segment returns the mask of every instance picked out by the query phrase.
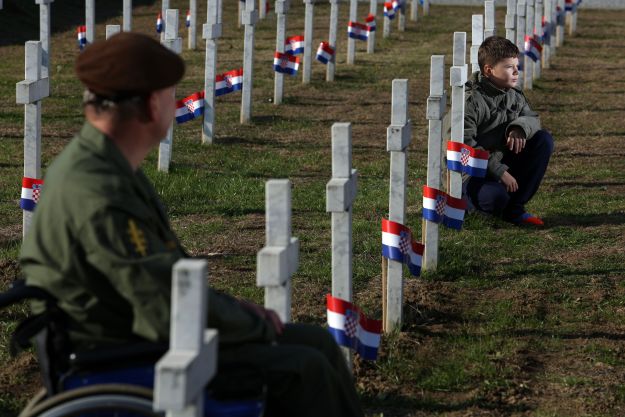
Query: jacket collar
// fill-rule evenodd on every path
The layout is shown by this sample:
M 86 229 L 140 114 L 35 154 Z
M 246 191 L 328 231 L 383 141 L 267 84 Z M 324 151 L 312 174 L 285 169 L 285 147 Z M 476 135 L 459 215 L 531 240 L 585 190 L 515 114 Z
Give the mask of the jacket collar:
M 95 154 L 105 159 L 110 161 L 116 166 L 125 174 L 133 176 L 136 175 L 130 164 L 115 144 L 111 140 L 107 138 L 105 134 L 99 130 L 86 120 L 80 131 L 80 142 Z
M 480 86 L 487 95 L 492 96 L 496 96 L 502 94 L 507 94 L 507 90 L 501 89 L 494 85 L 489 79 L 478 72 L 473 74 L 473 81 Z

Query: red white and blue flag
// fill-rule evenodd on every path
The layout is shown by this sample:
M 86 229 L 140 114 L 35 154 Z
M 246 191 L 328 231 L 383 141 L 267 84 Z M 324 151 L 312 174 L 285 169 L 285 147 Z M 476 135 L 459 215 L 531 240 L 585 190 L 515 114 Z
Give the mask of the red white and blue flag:
M 482 178 L 486 176 L 489 153 L 488 151 L 476 149 L 462 143 L 452 141 L 448 141 L 447 148 L 447 168 L 450 170 L 465 173 L 473 177 L 478 177 Z
M 197 92 L 187 97 L 177 101 L 176 106 L 175 120 L 179 124 L 186 122 L 202 115 L 204 111 L 204 92 Z
M 334 56 L 334 49 L 330 46 L 328 42 L 322 41 L 319 46 L 317 51 L 316 58 L 319 61 L 324 64 L 326 64 L 332 60 Z
M 574 0 L 565 0 L 565 10 L 568 11 L 573 11 L 577 4 L 576 4 Z
M 365 41 L 368 39 L 369 30 L 367 25 L 356 22 L 349 21 L 348 26 L 348 36 L 351 38 L 357 39 Z
M 540 59 L 542 51 L 542 47 L 535 37 L 536 36 L 525 35 L 525 45 L 524 43 L 525 50 L 525 55 L 529 57 L 532 61 L 536 62 Z
M 83 25 L 77 27 L 77 38 L 78 44 L 80 51 L 81 49 L 82 51 L 87 44 L 86 31 L 86 27 L 87 26 Z
M 423 217 L 427 220 L 437 223 L 441 223 L 450 228 L 458 230 L 462 228 L 466 206 L 466 200 L 455 198 L 450 196 L 444 192 L 428 186 L 424 186 L 423 193 Z
M 565 24 L 565 11 L 559 6 L 557 6 L 556 9 L 556 21 L 557 25 L 561 26 Z
M 393 4 L 390 2 L 385 2 L 384 5 L 383 9 L 384 11 L 384 16 L 388 18 L 389 20 L 393 20 L 395 17 L 395 9 L 393 8 Z
M 188 10 L 186 16 L 186 18 L 185 23 L 186 27 L 190 27 L 191 23 L 191 14 L 190 10 Z
M 403 1 L 401 0 L 393 0 L 392 3 L 392 7 L 395 12 L 396 12 L 403 8 Z
M 288 74 L 293 76 L 296 75 L 298 70 L 300 61 L 299 57 L 293 56 L 288 54 L 282 53 L 276 51 L 274 57 L 274 69 L 276 72 Z
M 386 258 L 407 264 L 411 274 L 415 276 L 419 276 L 421 271 L 422 257 L 424 250 L 424 245 L 414 241 L 410 229 L 402 224 L 385 219 L 382 219 L 382 255 Z
M 162 14 L 159 12 L 157 16 L 156 23 L 156 31 L 157 33 L 161 33 L 163 29 L 163 25 Z
M 284 51 L 286 54 L 293 55 L 302 54 L 304 51 L 304 36 L 296 36 L 288 37 L 285 42 L 285 46 Z
M 38 179 L 26 177 L 23 177 L 22 182 L 22 186 L 20 204 L 21 209 L 28 211 L 33 211 L 35 208 L 39 200 L 43 183 L 43 179 Z
M 215 88 L 215 96 L 219 96 L 233 92 L 242 89 L 243 83 L 243 68 L 238 69 L 229 71 L 225 73 L 216 75 Z
M 365 360 L 376 360 L 381 337 L 382 325 L 381 321 L 367 318 L 355 304 L 346 301 L 328 294 L 326 297 L 327 301 L 327 321 L 330 332 L 338 344 L 349 348 L 353 350 Z
M 543 35 L 541 41 L 545 44 L 549 44 L 550 42 L 551 37 L 552 25 L 547 16 L 543 16 L 542 19 L 542 25 Z
M 370 13 L 366 18 L 365 21 L 367 28 L 369 32 L 372 32 L 376 30 L 376 26 L 375 15 L 374 15 Z

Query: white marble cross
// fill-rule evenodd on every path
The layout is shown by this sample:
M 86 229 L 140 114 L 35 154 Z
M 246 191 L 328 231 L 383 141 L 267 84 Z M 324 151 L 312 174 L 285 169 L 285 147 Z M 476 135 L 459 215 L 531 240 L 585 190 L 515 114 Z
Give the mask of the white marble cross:
M 120 33 L 121 29 L 121 26 L 119 25 L 106 25 L 105 29 L 106 31 L 105 36 L 107 37 L 104 39 L 108 39 L 114 35 Z
M 411 4 L 411 8 L 410 17 L 411 21 L 417 21 L 418 19 L 418 8 L 419 0 L 412 0 Z
M 173 269 L 170 329 L 170 349 L 157 363 L 155 367 L 154 410 L 167 412 L 167 417 L 202 417 L 203 411 L 204 389 L 217 371 L 218 335 L 216 329 L 206 329 L 207 307 L 207 281 L 208 269 L 206 260 L 184 259 L 177 262 Z
M 132 0 L 123 0 L 123 16 L 122 29 L 124 32 L 128 32 L 132 30 Z
M 167 9 L 165 16 L 165 34 L 163 43 L 167 48 L 176 53 L 180 54 L 182 50 L 182 38 L 178 37 L 178 21 L 179 13 L 178 9 Z M 158 159 L 158 170 L 164 172 L 168 172 L 172 156 L 173 136 L 173 120 L 165 137 L 161 142 L 160 141 Z M 174 98 L 175 96 L 175 89 L 174 91 Z
M 466 56 L 466 32 L 454 32 L 453 55 L 453 65 L 450 69 L 451 101 L 451 140 L 457 142 L 464 143 L 464 125 L 465 103 L 465 85 L 467 78 L 468 67 L 465 62 Z M 462 177 L 459 172 L 449 171 L 449 184 L 448 191 L 451 196 L 455 198 L 461 198 L 462 192 Z
M 275 7 L 276 7 L 277 23 L 276 50 L 277 52 L 284 53 L 286 37 L 287 15 L 290 5 L 290 0 L 276 0 Z M 274 71 L 274 99 L 273 101 L 274 105 L 282 104 L 283 98 L 283 94 L 284 74 Z
M 554 51 L 555 41 L 555 37 L 553 31 L 554 25 L 553 0 L 544 0 L 544 14 L 547 26 L 546 29 L 549 30 L 549 42 L 545 42 L 543 46 L 543 58 L 542 65 L 544 69 L 549 69 L 551 60 L 552 52 Z
M 387 38 L 390 36 L 391 30 L 391 20 L 386 16 L 384 16 L 383 23 L 383 38 Z
M 297 269 L 299 261 L 299 238 L 292 237 L 291 226 L 291 181 L 284 179 L 267 180 L 265 189 L 266 197 L 265 201 L 266 215 L 266 245 L 257 253 L 257 286 L 265 288 L 265 308 L 271 309 L 277 312 L 282 321 L 286 323 L 291 321 L 291 278 Z
M 332 295 L 349 302 L 353 301 L 352 272 L 352 255 L 353 251 L 352 234 L 352 207 L 357 191 L 357 170 L 352 169 L 352 146 L 351 123 L 334 123 L 332 127 L 332 177 L 326 186 L 326 211 L 331 213 L 332 235 Z M 351 352 L 346 348 L 342 348 L 349 367 L 351 368 L 352 360 Z
M 261 19 L 265 19 L 267 14 L 267 5 L 269 0 L 259 0 L 259 18 Z
M 534 18 L 535 26 L 534 33 L 540 40 L 543 35 L 542 20 L 544 8 L 543 5 L 543 0 L 536 0 L 535 5 L 535 20 Z M 541 78 L 542 52 L 537 62 L 533 62 L 533 79 L 535 80 Z
M 42 77 L 49 77 L 49 69 L 51 29 L 51 3 L 55 0 L 35 0 L 35 4 L 39 4 L 40 16 L 40 38 L 42 49 Z
M 556 46 L 559 47 L 563 46 L 564 41 L 565 29 L 565 19 L 556 19 L 557 23 L 556 34 Z M 565 0 L 556 0 L 556 12 L 558 7 L 560 7 L 561 13 L 564 13 L 565 7 Z
M 524 68 L 524 87 L 527 91 L 533 89 L 534 69 L 534 65 L 532 59 L 525 55 Z M 527 36 L 533 36 L 534 30 L 535 19 L 534 0 L 528 0 L 526 6 L 526 30 L 525 32 Z
M 330 13 L 329 34 L 329 39 L 328 41 L 329 45 L 335 52 L 331 60 L 328 61 L 326 71 L 326 82 L 334 81 L 335 77 L 336 64 L 337 38 L 338 25 L 339 5 L 340 0 L 329 0 L 331 7 Z
M 496 35 L 496 28 L 495 7 L 494 0 L 486 0 L 484 3 L 484 10 L 485 8 L 484 17 L 484 39 L 488 38 L 488 37 Z
M 397 21 L 398 25 L 398 31 L 402 32 L 405 31 L 406 22 L 405 9 L 405 2 L 408 0 L 403 0 L 402 7 L 400 7 L 396 14 Z
M 302 79 L 303 83 L 310 83 L 311 78 L 313 46 L 314 26 L 314 14 L 315 0 L 303 0 L 305 5 L 305 15 L 304 44 L 303 64 Z
M 206 42 L 205 63 L 204 89 L 205 93 L 204 102 L 204 109 L 202 131 L 202 144 L 213 144 L 215 137 L 215 83 L 217 64 L 217 39 L 222 35 L 222 23 L 220 19 L 222 4 L 222 0 L 207 0 L 207 22 L 203 26 L 203 38 Z
M 442 189 L 442 168 L 441 163 L 443 155 L 443 121 L 446 109 L 446 93 L 444 86 L 445 55 L 433 55 L 431 59 L 430 76 L 430 94 L 428 98 L 426 116 L 429 122 L 428 143 L 427 187 Z M 436 270 L 438 262 L 439 232 L 438 224 L 427 220 L 423 220 L 424 229 L 423 240 L 425 247 L 423 259 L 423 270 L 432 271 Z
M 375 41 L 376 31 L 371 31 L 373 32 L 369 32 L 367 42 L 367 53 L 371 53 L 370 54 L 375 52 Z M 370 14 L 376 17 L 376 26 L 377 24 L 377 0 L 370 0 L 370 4 L 369 11 Z
M 517 4 L 516 19 L 516 45 L 520 52 L 519 59 L 519 63 L 523 66 L 525 65 L 524 48 L 524 39 L 526 31 L 526 23 L 525 19 L 526 11 L 526 5 L 525 0 L 519 0 Z M 524 70 L 519 69 L 518 80 L 517 86 L 522 89 L 523 89 L 525 85 L 525 81 Z
M 390 181 L 389 204 L 389 220 L 395 222 L 406 224 L 406 202 L 407 168 L 408 164 L 407 151 L 412 135 L 408 109 L 408 79 L 395 79 L 392 83 L 392 104 L 391 123 L 387 129 L 387 150 L 390 154 Z M 388 259 L 387 274 L 386 314 L 384 314 L 384 328 L 386 332 L 391 332 L 395 329 L 401 328 L 402 320 L 403 290 L 403 263 Z
M 254 50 L 255 38 L 255 26 L 258 19 L 258 13 L 255 7 L 256 0 L 246 0 L 245 4 L 245 8 L 241 15 L 242 21 L 245 28 L 244 41 L 243 68 L 243 82 L 241 100 L 240 123 L 251 123 L 252 113 L 252 99 L 253 77 Z
M 484 28 L 483 15 L 472 15 L 472 31 L 470 53 L 471 73 L 480 71 L 478 60 L 478 54 L 479 48 L 482 43 L 484 39 Z
M 429 0 L 424 0 L 423 3 L 423 16 L 429 16 L 429 10 L 430 4 Z
M 348 35 L 347 52 L 347 59 L 346 63 L 349 65 L 353 65 L 355 61 L 355 52 L 356 46 L 355 42 L 356 40 Z M 358 17 L 357 13 L 358 11 L 358 0 L 350 0 L 349 20 L 353 22 L 358 22 Z
M 49 77 L 42 77 L 42 46 L 40 41 L 27 41 L 25 45 L 25 80 L 16 83 L 16 104 L 24 104 L 24 177 L 41 179 L 41 137 L 42 133 L 41 120 L 41 100 L 49 95 Z M 25 236 L 31 224 L 33 212 L 23 210 L 23 236 Z
M 95 0 L 86 0 L 85 5 L 85 10 L 86 40 L 89 45 L 95 40 Z
M 197 47 L 197 0 L 189 0 L 189 6 L 190 20 L 188 30 L 188 49 L 195 50 Z
M 506 38 L 512 42 L 512 43 L 516 43 L 516 10 L 517 0 L 507 0 L 507 6 L 505 20 Z
M 165 16 L 166 16 L 166 10 L 170 8 L 170 0 L 162 0 L 161 7 L 161 13 L 163 21 L 162 23 L 163 27 L 163 30 L 162 30 L 160 35 L 161 43 L 163 43 L 165 39 L 165 35 L 166 31 L 167 23 Z

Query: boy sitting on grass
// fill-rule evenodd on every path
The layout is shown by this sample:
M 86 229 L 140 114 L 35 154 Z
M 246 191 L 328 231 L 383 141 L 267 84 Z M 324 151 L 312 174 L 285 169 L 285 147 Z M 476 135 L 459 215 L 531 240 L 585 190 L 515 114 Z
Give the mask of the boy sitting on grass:
M 470 208 L 499 217 L 513 224 L 543 226 L 543 220 L 526 212 L 525 206 L 537 191 L 544 175 L 554 146 L 552 135 L 541 127 L 538 114 L 531 109 L 527 100 L 521 90 L 515 87 L 518 81 L 519 51 L 516 45 L 504 38 L 493 36 L 486 39 L 479 48 L 478 57 L 480 72 L 475 72 L 465 86 L 466 96 L 464 126 L 464 142 L 469 146 L 490 151 L 486 178 L 468 177 L 463 184 L 463 193 L 467 196 Z

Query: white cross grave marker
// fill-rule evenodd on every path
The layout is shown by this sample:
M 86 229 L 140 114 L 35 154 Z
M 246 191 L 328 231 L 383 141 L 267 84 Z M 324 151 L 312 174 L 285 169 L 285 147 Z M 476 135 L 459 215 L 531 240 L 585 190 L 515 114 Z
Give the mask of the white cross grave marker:
M 178 35 L 178 21 L 179 13 L 178 9 L 167 9 L 165 16 L 165 39 L 162 44 L 175 53 L 180 54 L 182 50 L 182 39 Z M 165 137 L 161 142 L 160 141 L 158 159 L 158 170 L 164 172 L 168 172 L 172 156 L 173 134 L 173 120 Z M 175 89 L 173 95 L 175 96 Z
M 505 20 L 506 38 L 512 42 L 512 43 L 516 43 L 516 6 L 517 0 L 507 0 L 507 6 Z
M 303 64 L 302 79 L 303 83 L 310 83 L 311 77 L 313 45 L 314 21 L 314 12 L 315 0 L 304 0 L 305 8 L 305 17 L 304 44 Z
M 553 33 L 553 4 L 552 0 L 544 0 L 544 16 L 546 24 L 546 28 L 549 32 L 549 41 L 544 43 L 543 48 L 543 54 L 542 67 L 545 69 L 549 69 L 551 60 L 552 51 L 555 37 Z
M 383 38 L 387 38 L 390 36 L 391 28 L 391 20 L 387 17 L 389 16 L 384 16 L 383 23 Z
M 352 169 L 352 148 L 351 123 L 334 123 L 332 127 L 332 177 L 326 186 L 326 211 L 331 213 L 332 233 L 332 295 L 349 302 L 353 301 L 352 278 L 352 254 L 353 250 L 352 235 L 352 207 L 357 191 L 357 170 Z M 347 348 L 342 348 L 349 367 L 351 368 L 352 360 L 351 351 Z
M 85 5 L 85 15 L 86 35 L 86 39 L 88 44 L 94 43 L 95 35 L 95 0 L 86 0 Z
M 371 53 L 370 54 L 375 52 L 375 41 L 376 31 L 371 31 L 368 33 L 367 46 L 367 53 Z M 377 17 L 377 0 L 370 0 L 370 2 L 369 13 L 375 17 Z M 377 26 L 377 22 L 376 20 L 376 24 Z
M 486 0 L 484 3 L 484 7 L 485 11 L 484 16 L 484 39 L 488 38 L 488 37 L 496 35 L 496 28 L 495 9 L 495 5 L 493 0 Z
M 338 16 L 339 12 L 339 0 L 329 0 L 331 7 L 330 14 L 329 35 L 329 39 L 328 41 L 329 45 L 335 52 L 331 60 L 329 60 L 327 64 L 326 75 L 326 82 L 334 81 L 335 77 L 337 47 Z
M 453 65 L 450 70 L 450 83 L 452 92 L 451 97 L 451 140 L 457 142 L 464 143 L 464 138 L 465 84 L 467 80 L 468 67 L 465 62 L 466 54 L 466 32 L 454 32 L 453 57 Z M 459 172 L 449 171 L 449 184 L 448 191 L 451 196 L 455 198 L 461 198 L 462 192 L 462 177 Z
M 275 7 L 276 7 L 277 23 L 276 50 L 281 53 L 284 53 L 286 37 L 287 14 L 290 4 L 290 0 L 276 0 Z M 282 103 L 283 99 L 283 94 L 284 74 L 274 71 L 274 104 L 277 105 Z
M 355 60 L 355 50 L 356 46 L 355 43 L 356 39 L 348 36 L 347 51 L 347 65 L 353 65 Z M 357 15 L 358 5 L 358 0 L 350 0 L 349 20 L 355 23 L 358 19 Z
M 55 0 L 35 0 L 35 4 L 39 4 L 40 18 L 40 38 L 42 49 L 42 77 L 49 77 L 50 44 L 51 32 L 51 3 Z
M 161 7 L 161 13 L 163 20 L 162 24 L 163 26 L 160 36 L 161 43 L 163 43 L 165 39 L 166 30 L 167 30 L 166 12 L 170 7 L 170 0 L 162 0 Z
M 483 15 L 472 15 L 472 32 L 470 54 L 471 71 L 476 72 L 480 71 L 478 60 L 478 54 L 479 48 L 482 43 L 484 39 L 484 28 Z
M 184 259 L 177 262 L 173 268 L 170 329 L 170 349 L 157 363 L 155 369 L 154 408 L 158 411 L 167 411 L 167 417 L 201 417 L 203 412 L 204 389 L 217 371 L 218 335 L 216 329 L 206 329 L 207 305 L 207 260 Z
M 442 189 L 442 169 L 441 162 L 443 154 L 443 121 L 446 109 L 446 93 L 444 89 L 444 83 L 445 55 L 435 55 L 431 57 L 430 80 L 430 94 L 428 98 L 426 116 L 429 122 L 428 145 L 427 187 Z M 430 271 L 436 270 L 438 261 L 439 233 L 438 224 L 427 220 L 423 220 L 424 231 L 423 238 L 425 249 L 423 260 L 423 269 Z
M 524 47 L 524 39 L 526 31 L 526 23 L 525 19 L 526 11 L 526 5 L 525 0 L 519 0 L 517 4 L 516 21 L 516 45 L 520 51 L 519 60 L 519 64 L 523 66 L 525 65 Z M 519 69 L 518 80 L 518 87 L 522 89 L 524 88 L 525 82 L 524 70 Z
M 524 82 L 524 88 L 530 91 L 533 87 L 534 71 L 534 65 L 532 59 L 525 55 L 524 68 L 525 79 Z M 528 0 L 526 7 L 526 35 L 531 37 L 534 33 L 534 21 L 535 17 L 534 4 L 534 0 Z
M 535 22 L 534 34 L 538 39 L 542 39 L 543 33 L 542 27 L 543 5 L 543 0 L 536 0 L 535 7 L 535 15 L 534 24 Z M 542 52 L 538 61 L 533 63 L 533 79 L 535 80 L 541 78 Z
M 417 21 L 418 19 L 418 8 L 419 0 L 412 0 L 411 4 L 411 8 L 410 17 L 411 21 Z
M 423 16 L 429 16 L 430 4 L 429 0 L 424 0 L 423 3 Z
M 222 6 L 222 0 L 207 0 L 207 22 L 203 26 L 203 33 L 202 37 L 206 40 L 205 65 L 204 90 L 205 91 L 204 104 L 204 110 L 202 130 L 202 144 L 212 144 L 215 138 L 215 87 L 217 52 L 217 39 L 221 37 L 222 29 L 222 24 L 220 18 L 220 13 Z
M 41 100 L 49 95 L 49 77 L 42 77 L 42 47 L 40 41 L 27 41 L 25 45 L 25 80 L 16 83 L 16 104 L 24 104 L 24 177 L 41 179 L 41 136 L 42 132 L 41 121 Z M 33 212 L 23 210 L 23 236 L 25 236 L 31 224 Z
M 407 173 L 407 149 L 411 140 L 411 122 L 408 115 L 408 79 L 395 79 L 392 83 L 392 104 L 391 123 L 387 129 L 387 150 L 390 154 L 390 181 L 389 204 L 389 220 L 395 222 L 406 224 L 406 195 Z M 388 259 L 386 275 L 387 279 L 386 310 L 383 314 L 385 332 L 391 332 L 395 329 L 401 327 L 402 321 L 403 289 L 403 263 Z
M 245 8 L 242 14 L 242 22 L 245 26 L 244 43 L 243 70 L 243 80 L 240 119 L 241 124 L 251 122 L 252 114 L 252 99 L 253 77 L 254 48 L 255 38 L 255 26 L 258 19 L 258 13 L 255 7 L 256 0 L 246 0 L 245 4 Z
M 121 29 L 121 26 L 119 25 L 106 25 L 106 30 L 105 34 L 106 38 L 104 39 L 108 39 L 114 35 L 120 33 Z
M 122 29 L 125 33 L 132 30 L 132 0 L 123 0 L 123 22 Z
M 405 9 L 406 6 L 405 3 L 408 0 L 402 0 L 402 7 L 400 7 L 396 15 L 397 19 L 398 27 L 398 31 L 402 32 L 405 31 L 406 22 Z
M 195 50 L 197 47 L 197 0 L 189 0 L 189 6 L 190 20 L 188 30 L 188 49 Z
M 259 18 L 261 19 L 265 19 L 266 17 L 267 8 L 268 0 L 259 0 Z
M 291 278 L 297 269 L 299 260 L 299 239 L 291 236 L 291 181 L 284 179 L 267 180 L 265 189 L 266 197 L 265 203 L 266 213 L 266 245 L 257 253 L 257 286 L 265 287 L 265 308 L 275 310 L 284 323 L 291 321 Z

